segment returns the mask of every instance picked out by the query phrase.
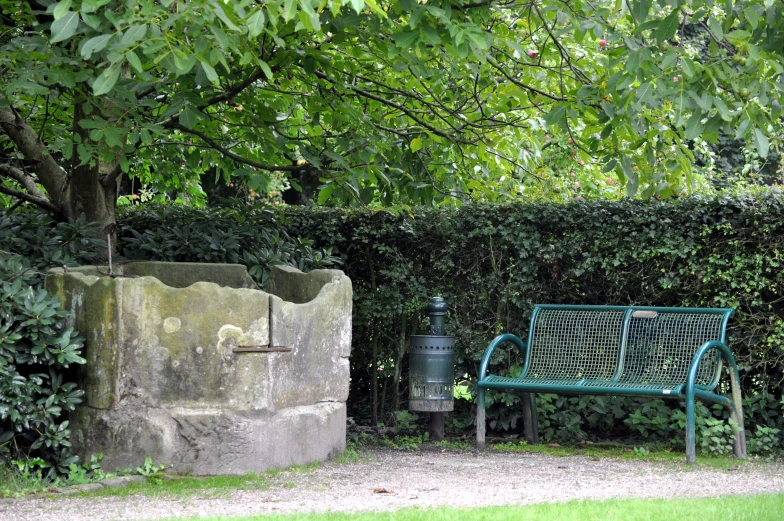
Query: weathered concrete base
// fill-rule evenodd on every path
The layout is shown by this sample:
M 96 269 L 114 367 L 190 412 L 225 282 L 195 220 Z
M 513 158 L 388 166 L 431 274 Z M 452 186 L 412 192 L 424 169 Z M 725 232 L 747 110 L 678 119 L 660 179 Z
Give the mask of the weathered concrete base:
M 87 454 L 92 449 L 104 451 L 103 468 L 111 471 L 139 466 L 145 455 L 154 454 L 154 464 L 165 463 L 169 471 L 201 475 L 220 474 L 241 474 L 322 461 L 345 451 L 346 403 L 326 402 L 289 408 L 278 411 L 210 411 L 186 409 L 125 408 L 121 410 L 103 410 L 86 407 L 79 408 L 74 422 L 80 427 L 74 431 L 73 444 Z
M 107 268 L 51 269 L 46 278 L 46 290 L 59 296 L 65 308 L 74 311 L 73 325 L 85 338 L 85 364 L 79 384 L 85 392 L 84 403 L 71 418 L 74 448 L 83 457 L 102 452 L 107 469 L 141 465 L 149 455 L 155 464 L 173 465 L 173 471 L 197 474 L 244 473 L 321 460 L 344 450 L 349 373 L 352 294 L 350 280 L 338 270 L 315 270 L 307 274 L 290 267 L 274 267 L 270 276 L 270 293 L 250 288 L 253 283 L 243 266 L 153 262 L 120 264 L 115 269 L 115 277 L 103 276 Z

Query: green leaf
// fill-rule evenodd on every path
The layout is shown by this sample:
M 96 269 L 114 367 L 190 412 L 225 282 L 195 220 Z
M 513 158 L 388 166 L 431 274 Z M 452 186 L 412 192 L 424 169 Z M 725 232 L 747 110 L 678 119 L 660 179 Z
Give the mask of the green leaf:
M 721 25 L 712 15 L 708 21 L 708 26 L 710 30 L 718 40 L 722 40 L 724 37 L 724 33 Z
M 682 66 L 683 70 L 687 77 L 691 78 L 695 76 L 696 71 L 694 63 L 690 58 L 684 57 L 682 61 Z
M 634 52 L 630 52 L 628 56 L 626 65 L 625 70 L 630 74 L 636 74 L 639 67 L 642 61 L 642 51 L 636 51 Z
M 125 46 L 129 46 L 143 39 L 147 31 L 147 25 L 133 25 L 126 30 L 121 40 L 121 45 Z
M 50 43 L 55 43 L 66 40 L 75 34 L 79 24 L 79 13 L 72 11 L 68 11 L 63 17 L 53 22 L 51 26 L 51 30 L 52 38 L 50 39 Z
M 419 38 L 419 31 L 403 31 L 405 32 L 400 32 L 393 35 L 393 38 L 398 47 L 403 48 L 408 48 L 413 46 L 415 42 L 417 42 Z
M 714 104 L 718 110 L 719 114 L 724 121 L 730 121 L 732 118 L 729 109 L 723 99 L 717 96 L 713 96 Z
M 99 52 L 104 49 L 114 35 L 112 34 L 104 34 L 91 38 L 84 42 L 80 52 L 83 59 L 88 60 L 90 59 L 93 53 Z
M 694 113 L 689 119 L 686 124 L 686 138 L 691 140 L 695 139 L 701 135 L 703 129 L 702 118 L 702 113 Z
M 207 78 L 211 83 L 216 84 L 218 83 L 219 79 L 217 72 L 215 70 L 210 64 L 205 61 L 201 61 L 201 66 L 204 71 Z
M 622 169 L 627 179 L 626 186 L 626 190 L 627 194 L 631 197 L 635 195 L 638 189 L 639 185 L 639 181 L 638 176 L 634 169 L 628 156 L 623 156 L 621 163 Z
M 265 61 L 261 60 L 259 60 L 259 65 L 262 70 L 267 78 L 271 80 L 272 78 L 273 80 L 273 73 L 269 66 Z
M 422 137 L 416 137 L 411 141 L 410 145 L 411 151 L 415 153 L 416 152 L 423 148 L 423 142 L 421 138 Z
M 69 9 L 72 4 L 72 0 L 62 0 L 57 3 L 53 11 L 53 16 L 55 20 L 59 20 L 61 18 L 67 13 Z
M 192 129 L 196 123 L 198 119 L 198 113 L 192 108 L 188 105 L 182 112 L 179 116 L 178 121 L 184 126 L 189 129 Z
M 235 31 L 239 31 L 239 29 L 229 18 L 219 3 L 213 1 L 212 5 L 215 11 L 215 13 L 221 21 L 223 21 L 226 26 Z
M 645 21 L 649 13 L 651 6 L 651 0 L 635 0 L 632 5 L 632 13 L 637 23 L 639 24 Z
M 643 103 L 647 103 L 651 102 L 652 98 L 653 90 L 653 85 L 649 82 L 644 83 L 637 89 L 636 96 L 639 101 Z
M 751 37 L 751 33 L 741 30 L 735 30 L 726 35 L 727 40 L 732 44 L 737 47 L 741 46 L 749 41 Z
M 109 68 L 103 71 L 94 81 L 92 85 L 94 95 L 97 96 L 107 93 L 113 88 L 119 78 L 120 68 L 118 64 L 112 64 Z
M 258 8 L 247 20 L 247 24 L 250 36 L 254 38 L 258 37 L 263 31 L 265 26 L 266 19 L 262 8 Z
M 747 134 L 750 128 L 751 124 L 751 120 L 745 117 L 741 122 L 736 131 L 735 139 L 744 139 Z
M 320 191 L 318 197 L 318 204 L 323 205 L 331 196 L 335 188 L 335 185 L 328 185 Z
M 288 22 L 296 16 L 297 10 L 296 0 L 284 0 L 283 5 L 283 9 L 282 11 L 284 20 Z
M 309 54 L 304 57 L 303 62 L 303 67 L 307 74 L 311 74 L 315 72 L 317 63 L 313 56 Z
M 765 135 L 759 127 L 754 129 L 755 144 L 760 157 L 764 159 L 768 156 L 769 150 L 769 140 Z
M 557 124 L 564 120 L 565 120 L 566 110 L 566 105 L 556 105 L 544 118 L 546 125 L 551 126 Z
M 357 14 L 359 14 L 362 10 L 364 8 L 365 2 L 364 0 L 349 0 L 350 4 Z
M 663 19 L 658 28 L 654 31 L 652 36 L 660 43 L 670 39 L 675 35 L 680 24 L 680 11 L 676 9 L 669 15 Z
M 129 51 L 124 55 L 130 64 L 137 72 L 141 73 L 145 72 L 143 66 L 137 54 L 133 51 Z

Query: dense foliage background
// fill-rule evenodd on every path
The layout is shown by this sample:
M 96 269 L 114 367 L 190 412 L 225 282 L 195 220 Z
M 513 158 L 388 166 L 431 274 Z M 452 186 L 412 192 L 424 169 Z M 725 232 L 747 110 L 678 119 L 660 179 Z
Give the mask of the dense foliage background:
M 97 226 L 81 220 L 70 223 L 57 223 L 49 216 L 26 212 L 0 215 L 0 458 L 7 456 L 29 461 L 31 467 L 51 476 L 65 471 L 78 460 L 71 452 L 67 413 L 80 403 L 83 392 L 77 389 L 73 364 L 79 365 L 86 361 L 80 356 L 84 341 L 67 323 L 69 312 L 60 309 L 60 300 L 43 289 L 45 271 L 50 267 L 73 266 L 90 262 L 105 244 L 93 238 Z
M 751 440 L 772 435 L 776 445 L 784 422 L 781 399 L 784 376 L 784 279 L 781 267 L 784 244 L 784 198 L 775 192 L 756 196 L 689 198 L 670 202 L 602 201 L 559 204 L 473 205 L 447 210 L 421 210 L 397 216 L 382 212 L 286 208 L 272 213 L 262 208 L 196 210 L 183 207 L 133 209 L 121 215 L 121 251 L 134 256 L 144 248 L 148 257 L 176 260 L 203 258 L 216 247 L 207 241 L 197 243 L 203 257 L 174 256 L 170 249 L 180 247 L 182 229 L 195 233 L 194 221 L 225 232 L 223 241 L 231 241 L 241 229 L 271 229 L 310 239 L 316 248 L 326 248 L 343 259 L 343 268 L 353 281 L 355 295 L 350 416 L 363 423 L 394 423 L 395 412 L 406 408 L 406 337 L 423 329 L 423 309 L 427 296 L 444 295 L 450 306 L 448 329 L 457 336 L 457 378 L 472 390 L 480 358 L 490 338 L 505 330 L 524 335 L 534 303 L 637 304 L 667 306 L 730 307 L 738 310 L 730 324 L 729 343 L 739 362 L 746 401 L 747 426 Z M 683 428 L 680 408 L 658 400 L 543 397 L 538 402 L 544 438 L 573 441 L 588 438 L 670 438 Z M 520 408 L 514 395 L 494 394 L 488 413 L 491 428 L 497 431 L 519 430 Z M 450 427 L 457 431 L 468 428 L 473 421 L 471 400 L 459 400 Z M 703 413 L 703 438 L 710 443 L 712 429 L 725 432 L 722 410 Z M 493 371 L 519 371 L 517 357 L 498 353 Z M 234 258 L 241 259 L 252 243 L 233 241 Z

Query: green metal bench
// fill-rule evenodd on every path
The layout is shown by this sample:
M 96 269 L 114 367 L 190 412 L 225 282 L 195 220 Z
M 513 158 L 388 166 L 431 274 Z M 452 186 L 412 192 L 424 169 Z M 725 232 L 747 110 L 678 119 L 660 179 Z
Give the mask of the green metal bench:
M 478 381 L 477 448 L 482 451 L 485 445 L 485 396 L 487 388 L 523 393 L 523 403 L 528 412 L 526 429 L 532 429 L 536 438 L 535 393 L 591 395 L 626 395 L 686 399 L 686 453 L 688 462 L 695 461 L 695 398 L 721 404 L 729 409 L 731 417 L 740 428 L 735 437 L 734 446 L 735 457 L 746 458 L 746 451 L 740 386 L 736 362 L 725 342 L 727 324 L 733 309 L 715 309 L 561 305 L 536 305 L 533 310 L 527 344 L 513 334 L 501 334 L 488 345 L 481 362 Z M 494 350 L 506 342 L 518 346 L 524 360 L 522 372 L 517 378 L 486 374 Z M 726 361 L 729 369 L 732 399 L 715 392 L 722 370 L 722 361 Z

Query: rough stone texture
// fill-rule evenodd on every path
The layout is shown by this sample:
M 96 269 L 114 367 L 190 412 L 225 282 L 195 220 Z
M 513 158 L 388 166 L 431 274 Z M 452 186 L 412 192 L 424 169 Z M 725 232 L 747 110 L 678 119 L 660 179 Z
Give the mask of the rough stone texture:
M 287 266 L 273 269 L 271 279 L 272 294 L 247 287 L 252 283 L 243 266 L 153 262 L 118 264 L 115 277 L 103 276 L 107 268 L 51 269 L 46 280 L 47 291 L 59 295 L 64 307 L 74 311 L 74 326 L 85 338 L 87 364 L 81 373 L 85 400 L 72 419 L 73 443 L 82 456 L 102 452 L 106 469 L 138 465 L 149 455 L 155 463 L 173 464 L 173 471 L 199 474 L 242 473 L 321 460 L 344 450 L 351 336 L 351 282 L 338 270 L 318 270 L 305 274 Z M 235 347 L 290 347 L 292 352 L 234 352 Z

